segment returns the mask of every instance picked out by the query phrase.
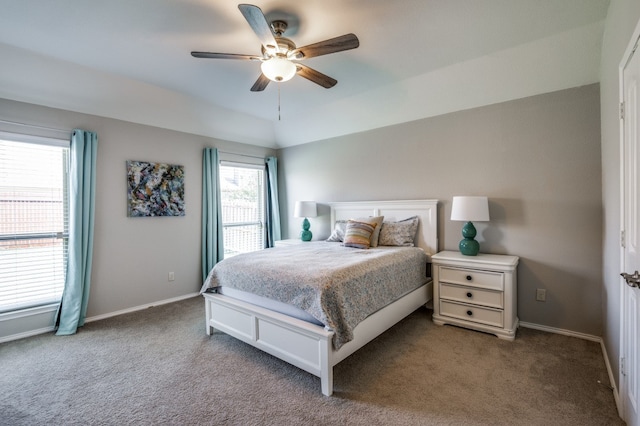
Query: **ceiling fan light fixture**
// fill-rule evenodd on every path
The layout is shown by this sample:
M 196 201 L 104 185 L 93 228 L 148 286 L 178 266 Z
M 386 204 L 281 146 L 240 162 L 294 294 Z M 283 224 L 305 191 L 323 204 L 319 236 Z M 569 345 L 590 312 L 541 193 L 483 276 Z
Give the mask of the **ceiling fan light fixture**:
M 286 59 L 274 57 L 261 63 L 261 68 L 262 72 L 270 81 L 281 82 L 290 80 L 296 73 L 297 68 L 294 63 Z

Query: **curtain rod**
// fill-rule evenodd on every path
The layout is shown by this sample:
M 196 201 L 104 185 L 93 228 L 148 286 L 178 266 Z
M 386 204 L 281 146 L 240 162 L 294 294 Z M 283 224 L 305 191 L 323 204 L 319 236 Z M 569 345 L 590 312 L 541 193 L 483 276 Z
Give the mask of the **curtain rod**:
M 34 128 L 36 129 L 47 130 L 64 133 L 69 134 L 73 131 L 70 129 L 61 129 L 50 127 L 36 125 L 25 123 L 0 119 L 0 123 L 15 125 L 26 127 Z
M 242 154 L 230 152 L 218 150 L 219 153 L 222 153 L 232 155 L 247 157 L 261 159 L 265 160 L 264 159 L 267 157 L 256 156 L 254 155 Z

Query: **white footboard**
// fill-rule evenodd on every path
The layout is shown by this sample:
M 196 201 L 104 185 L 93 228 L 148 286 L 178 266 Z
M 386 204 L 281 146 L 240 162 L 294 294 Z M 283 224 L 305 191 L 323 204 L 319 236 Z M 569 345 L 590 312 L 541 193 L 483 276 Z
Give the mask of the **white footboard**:
M 208 335 L 216 328 L 249 344 L 319 377 L 321 381 L 322 393 L 327 396 L 333 393 L 333 367 L 431 299 L 433 283 L 429 282 L 365 319 L 353 331 L 354 339 L 335 351 L 332 344 L 333 332 L 322 327 L 222 295 L 211 293 L 204 293 L 206 308 L 206 326 Z M 338 220 L 362 216 L 384 216 L 387 221 L 401 220 L 415 215 L 421 219 L 414 243 L 429 256 L 438 252 L 437 212 L 438 200 L 399 200 L 394 201 L 339 202 L 331 204 L 331 224 Z
M 204 293 L 206 309 L 206 331 L 209 336 L 213 329 L 217 329 L 319 377 L 323 394 L 329 396 L 333 393 L 333 366 L 369 342 L 431 299 L 432 286 L 431 281 L 367 318 L 354 329 L 354 340 L 342 346 L 340 350 L 334 350 L 332 343 L 333 332 L 319 326 L 222 295 L 211 293 Z
M 321 378 L 323 395 L 331 395 L 333 386 L 332 365 L 330 359 L 332 352 L 332 338 L 334 333 L 316 325 L 222 295 L 210 293 L 203 293 L 206 300 L 207 331 L 209 335 L 214 328 L 224 332 L 287 362 Z

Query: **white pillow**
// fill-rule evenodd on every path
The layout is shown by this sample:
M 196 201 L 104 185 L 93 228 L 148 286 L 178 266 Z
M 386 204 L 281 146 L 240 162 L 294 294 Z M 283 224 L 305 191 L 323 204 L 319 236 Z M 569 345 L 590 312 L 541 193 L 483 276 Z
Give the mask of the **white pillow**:
M 335 224 L 334 229 L 332 233 L 328 239 L 325 241 L 330 242 L 343 242 L 347 224 L 347 220 L 337 220 Z

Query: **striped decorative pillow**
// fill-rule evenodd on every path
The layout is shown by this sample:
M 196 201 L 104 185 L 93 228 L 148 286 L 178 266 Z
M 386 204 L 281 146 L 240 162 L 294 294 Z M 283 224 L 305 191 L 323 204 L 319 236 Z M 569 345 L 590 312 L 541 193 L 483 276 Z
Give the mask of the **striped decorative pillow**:
M 379 236 L 384 218 L 384 216 L 378 216 L 376 217 L 365 217 L 355 218 L 351 219 L 359 222 L 363 222 L 371 224 L 375 224 L 376 226 L 372 235 L 370 239 L 370 247 L 377 247 L 379 243 Z
M 368 249 L 370 246 L 370 241 L 377 224 L 373 223 L 360 222 L 352 220 L 348 220 L 344 238 L 344 246 L 364 249 Z

